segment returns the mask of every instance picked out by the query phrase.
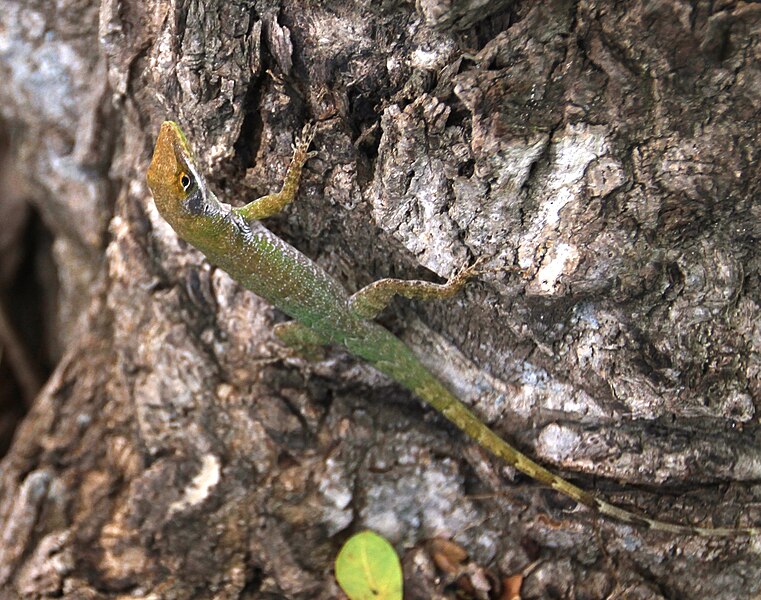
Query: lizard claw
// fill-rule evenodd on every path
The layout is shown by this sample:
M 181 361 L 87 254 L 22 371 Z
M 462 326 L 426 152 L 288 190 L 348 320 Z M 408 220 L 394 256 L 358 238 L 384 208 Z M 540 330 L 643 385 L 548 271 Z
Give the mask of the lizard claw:
M 455 277 L 460 280 L 467 280 L 489 273 L 511 272 L 516 271 L 520 273 L 525 277 L 528 269 L 517 267 L 511 265 L 495 266 L 484 269 L 484 265 L 491 260 L 494 256 L 479 256 L 471 265 L 461 268 Z
M 301 152 L 306 153 L 314 138 L 317 128 L 315 123 L 310 122 L 305 124 L 299 136 L 293 146 L 293 150 Z
M 457 279 L 466 280 L 476 277 L 488 271 L 481 268 L 481 266 L 489 259 L 485 256 L 480 256 L 470 265 L 462 267 L 455 276 Z

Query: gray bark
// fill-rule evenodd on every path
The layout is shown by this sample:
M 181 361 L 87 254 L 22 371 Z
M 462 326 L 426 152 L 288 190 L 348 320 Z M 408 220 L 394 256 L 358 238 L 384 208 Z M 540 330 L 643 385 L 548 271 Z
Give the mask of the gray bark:
M 6 0 L 0 15 L 0 110 L 25 198 L 52 234 L 59 293 L 53 345 L 62 349 L 60 361 L 20 428 L 0 470 L 0 584 L 7 597 L 126 598 L 338 598 L 331 570 L 336 551 L 351 532 L 369 526 L 388 538 L 405 557 L 407 598 L 453 597 L 448 576 L 438 577 L 424 541 L 450 537 L 470 554 L 471 568 L 487 569 L 497 580 L 525 570 L 521 598 L 751 598 L 761 594 L 759 540 L 710 540 L 655 534 L 601 519 L 500 464 L 395 385 L 337 349 L 316 365 L 285 356 L 270 329 L 282 317 L 177 238 L 156 211 L 143 178 L 156 132 L 165 117 L 181 122 L 218 197 L 238 205 L 278 188 L 294 136 L 308 119 L 321 122 L 298 200 L 267 225 L 321 264 L 352 291 L 380 277 L 448 276 L 477 256 L 491 256 L 493 265 L 522 270 L 490 273 L 453 301 L 434 305 L 396 303 L 383 320 L 496 430 L 531 455 L 612 501 L 664 520 L 715 526 L 761 525 L 761 443 L 756 423 L 761 394 L 759 140 L 761 5 L 725 2 L 417 2 L 115 2 Z

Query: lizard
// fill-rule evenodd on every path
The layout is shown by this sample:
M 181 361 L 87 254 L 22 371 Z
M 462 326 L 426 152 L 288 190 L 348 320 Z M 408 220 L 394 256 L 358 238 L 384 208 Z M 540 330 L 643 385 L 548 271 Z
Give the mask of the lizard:
M 309 258 L 263 226 L 259 220 L 275 215 L 296 198 L 304 163 L 316 153 L 308 151 L 315 132 L 315 125 L 307 125 L 296 144 L 280 191 L 260 197 L 240 207 L 221 202 L 208 187 L 185 135 L 176 121 L 166 121 L 161 125 L 146 178 L 158 211 L 181 238 L 202 252 L 212 264 L 227 272 L 236 281 L 294 319 L 275 326 L 275 336 L 292 347 L 306 351 L 328 345 L 344 346 L 352 355 L 363 359 L 422 399 L 482 447 L 518 471 L 604 516 L 634 526 L 681 535 L 713 536 L 761 535 L 761 526 L 744 528 L 702 527 L 665 522 L 617 506 L 555 474 L 507 442 L 482 421 L 437 378 L 430 372 L 404 343 L 373 319 L 398 295 L 409 299 L 428 300 L 449 298 L 461 290 L 468 280 L 479 275 L 480 260 L 461 270 L 444 284 L 416 280 L 380 279 L 350 295 L 334 278 Z

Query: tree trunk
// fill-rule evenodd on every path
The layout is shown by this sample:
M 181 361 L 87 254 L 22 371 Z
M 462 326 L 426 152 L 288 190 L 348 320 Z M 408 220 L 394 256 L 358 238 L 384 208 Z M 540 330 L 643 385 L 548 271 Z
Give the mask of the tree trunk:
M 237 206 L 279 188 L 294 137 L 310 119 L 320 124 L 297 202 L 266 224 L 353 290 L 383 276 L 445 278 L 480 255 L 509 270 L 486 274 L 453 301 L 428 305 L 398 302 L 381 319 L 502 436 L 588 490 L 662 520 L 709 526 L 761 526 L 761 445 L 756 412 L 761 402 L 760 184 L 761 5 L 729 2 L 664 2 L 429 0 L 406 2 L 167 1 L 5 0 L 0 15 L 0 108 L 14 175 L 1 202 L 44 223 L 56 276 L 38 262 L 40 305 L 51 315 L 41 343 L 57 365 L 20 426 L 0 470 L 0 585 L 7 597 L 126 598 L 337 598 L 331 565 L 342 542 L 354 531 L 370 527 L 389 539 L 404 557 L 406 598 L 450 598 L 465 579 L 498 597 L 495 581 L 523 572 L 521 598 L 751 598 L 761 594 L 758 539 L 707 540 L 644 531 L 601 518 L 506 468 L 393 383 L 337 348 L 316 364 L 288 355 L 270 332 L 282 316 L 178 239 L 154 208 L 144 177 L 159 124 L 168 117 L 181 123 L 217 196 Z M 429 538 L 450 538 L 470 554 L 464 578 L 435 568 Z M 9 216 L 2 243 L 32 243 Z M 0 271 L 17 273 L 21 263 L 6 253 Z M 12 316 L 21 302 L 7 284 L 5 301 Z M 25 327 L 13 323 L 23 346 Z

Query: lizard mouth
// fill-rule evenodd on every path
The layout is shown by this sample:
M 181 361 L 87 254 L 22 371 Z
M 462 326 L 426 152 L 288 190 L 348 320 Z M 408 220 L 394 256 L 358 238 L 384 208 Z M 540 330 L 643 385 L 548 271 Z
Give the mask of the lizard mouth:
M 165 121 L 162 125 L 155 146 L 151 162 L 146 174 L 148 185 L 160 210 L 164 207 L 168 207 L 172 201 L 178 202 L 184 198 L 186 189 L 183 188 L 183 175 L 189 176 L 196 176 L 195 171 L 187 164 L 193 155 L 186 138 L 177 124 L 172 121 Z

